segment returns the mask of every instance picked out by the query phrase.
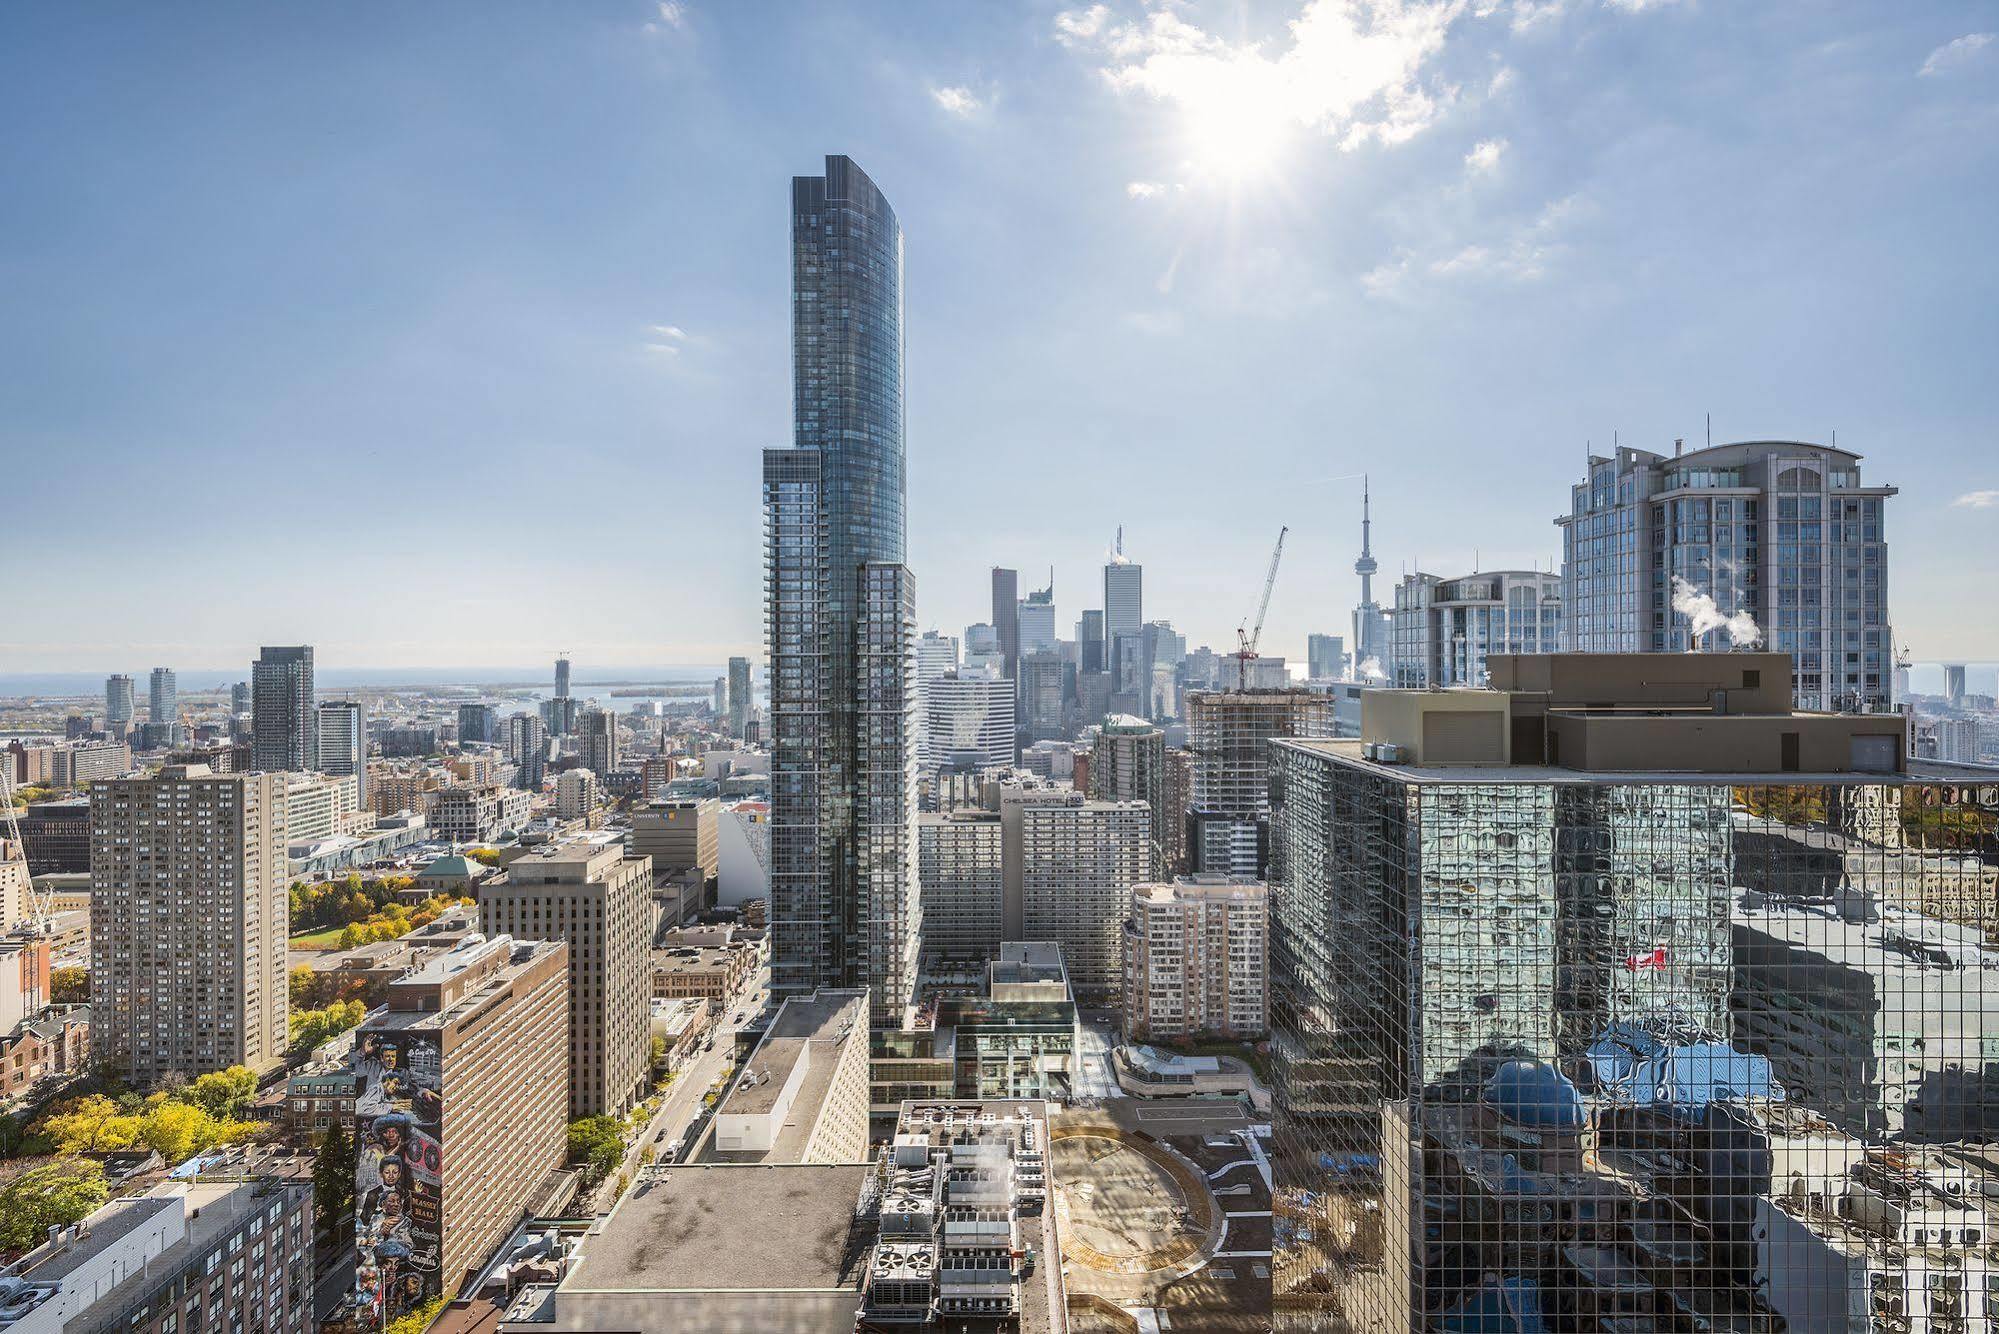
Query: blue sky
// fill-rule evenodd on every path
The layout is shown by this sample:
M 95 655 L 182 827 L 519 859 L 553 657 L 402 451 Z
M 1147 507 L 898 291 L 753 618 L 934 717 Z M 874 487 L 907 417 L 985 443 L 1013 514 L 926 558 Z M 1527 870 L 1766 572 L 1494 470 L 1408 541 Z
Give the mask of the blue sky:
M 923 622 L 955 632 L 987 612 L 987 567 L 1055 568 L 1060 622 L 1097 601 L 1097 569 L 1117 523 L 1147 570 L 1147 610 L 1220 647 L 1253 606 L 1278 525 L 1292 526 L 1265 648 L 1301 657 L 1307 631 L 1346 629 L 1363 468 L 1373 475 L 1382 576 L 1547 562 L 1587 445 L 1714 439 L 1830 437 L 1903 490 L 1889 518 L 1896 632 L 1922 658 L 1999 658 L 1999 312 L 1999 5 L 1624 0 L 788 5 L 783 4 L 10 6 L 0 24 L 1 415 L 6 526 L 25 575 L 9 590 L 0 671 L 233 667 L 265 642 L 316 642 L 325 664 L 519 665 L 563 649 L 599 665 L 697 663 L 760 650 L 759 449 L 789 439 L 787 178 L 848 152 L 894 200 L 907 234 L 910 546 Z

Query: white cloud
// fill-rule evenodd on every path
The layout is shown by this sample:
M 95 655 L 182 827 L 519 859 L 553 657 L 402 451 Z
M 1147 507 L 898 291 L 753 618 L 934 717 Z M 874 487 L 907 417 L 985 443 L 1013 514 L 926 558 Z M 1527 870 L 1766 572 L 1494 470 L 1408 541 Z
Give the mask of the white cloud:
M 1679 2 L 1679 0 L 1603 0 L 1606 7 L 1621 10 L 1627 13 L 1638 13 L 1653 9 L 1663 8 Z
M 1363 274 L 1359 280 L 1366 295 L 1377 298 L 1408 297 L 1412 275 L 1424 275 L 1442 281 L 1480 281 L 1522 284 L 1543 279 L 1568 247 L 1567 234 L 1572 224 L 1590 213 L 1589 201 L 1581 195 L 1572 195 L 1547 203 L 1533 219 L 1500 236 L 1464 242 L 1427 260 L 1407 251 Z
M 1566 0 L 1515 0 L 1510 25 L 1515 33 L 1528 32 L 1550 24 L 1561 17 L 1566 8 Z
M 1502 138 L 1480 141 L 1464 158 L 1467 169 L 1475 173 L 1491 172 L 1498 164 L 1501 157 L 1509 145 L 1507 140 Z
M 1135 200 L 1144 200 L 1157 198 L 1184 191 L 1185 185 L 1175 182 L 1135 181 L 1128 182 L 1125 188 L 1128 197 Z
M 1981 50 L 1994 42 L 1996 34 L 1987 32 L 1978 32 L 1962 36 L 1933 50 L 1918 71 L 1919 77 L 1933 77 L 1944 74 L 1976 58 Z
M 1101 75 L 1118 92 L 1147 96 L 1182 110 L 1198 130 L 1204 122 L 1221 122 L 1232 137 L 1241 138 L 1303 128 L 1330 136 L 1348 150 L 1370 142 L 1403 143 L 1434 123 L 1454 93 L 1431 78 L 1430 64 L 1443 47 L 1447 30 L 1465 8 L 1465 0 L 1306 0 L 1281 44 L 1225 39 L 1163 6 L 1127 20 L 1102 4 L 1057 15 L 1054 35 L 1067 46 L 1089 50 L 1102 60 Z
M 1983 509 L 1999 507 L 1999 490 L 1973 490 L 1960 495 L 1951 502 L 1952 507 Z
M 685 346 L 695 340 L 681 326 L 666 324 L 655 324 L 647 327 L 642 347 L 646 352 L 663 357 L 678 357 Z
M 644 31 L 655 34 L 671 30 L 679 30 L 686 26 L 688 11 L 684 0 L 659 0 L 655 7 L 657 18 L 643 25 Z
M 932 88 L 932 97 L 940 108 L 949 114 L 963 118 L 972 116 L 985 108 L 985 102 L 968 88 L 960 86 Z
M 1510 66 L 1501 66 L 1492 76 L 1488 86 L 1487 93 L 1489 97 L 1497 97 L 1512 87 L 1518 78 L 1515 72 Z
M 1100 3 L 1086 9 L 1060 12 L 1054 20 L 1056 39 L 1064 44 L 1074 46 L 1088 43 L 1103 31 L 1111 16 L 1108 6 Z

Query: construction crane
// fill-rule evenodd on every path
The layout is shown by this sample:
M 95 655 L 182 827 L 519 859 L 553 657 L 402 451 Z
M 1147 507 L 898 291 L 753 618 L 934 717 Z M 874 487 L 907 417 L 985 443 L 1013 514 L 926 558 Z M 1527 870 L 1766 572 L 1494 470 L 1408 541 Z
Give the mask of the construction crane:
M 4 839 L 0 839 L 0 862 L 11 860 L 18 853 L 23 874 L 28 880 L 24 904 L 28 921 L 37 933 L 46 932 L 53 915 L 51 892 L 34 888 L 31 872 L 25 860 L 25 844 L 15 809 L 10 757 L 0 758 L 0 820 L 4 820 Z M 0 921 L 0 928 L 7 924 Z
M 1246 691 L 1249 665 L 1257 657 L 1257 649 L 1277 574 L 1288 526 L 1283 526 L 1280 531 L 1270 562 L 1253 629 L 1247 627 L 1247 623 L 1238 627 L 1238 650 L 1235 655 L 1238 662 L 1238 691 Z

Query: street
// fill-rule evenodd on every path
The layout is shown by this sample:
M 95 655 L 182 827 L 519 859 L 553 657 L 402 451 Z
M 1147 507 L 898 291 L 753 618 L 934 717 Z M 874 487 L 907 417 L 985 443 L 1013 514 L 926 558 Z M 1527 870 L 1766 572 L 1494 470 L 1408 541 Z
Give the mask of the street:
M 1110 1050 L 1119 1040 L 1116 1015 L 1108 1011 L 1079 1011 L 1077 1044 L 1073 1070 L 1074 1095 L 1077 1100 L 1098 1100 L 1123 1096 L 1117 1084 L 1110 1062 Z
M 770 973 L 766 962 L 748 981 L 711 1028 L 712 1049 L 698 1053 L 680 1069 L 656 1113 L 632 1142 L 618 1171 L 599 1186 L 591 1201 L 592 1212 L 606 1211 L 615 1203 L 619 1177 L 635 1178 L 638 1166 L 651 1162 L 663 1131 L 666 1143 L 685 1133 L 709 1087 L 733 1057 L 738 1014 L 753 1020 L 761 1007 L 756 998 L 766 990 Z

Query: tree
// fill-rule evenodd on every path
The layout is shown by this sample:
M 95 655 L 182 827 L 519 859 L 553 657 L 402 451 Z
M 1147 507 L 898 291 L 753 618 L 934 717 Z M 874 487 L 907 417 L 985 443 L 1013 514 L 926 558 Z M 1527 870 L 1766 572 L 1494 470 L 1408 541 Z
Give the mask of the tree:
M 319 1002 L 321 990 L 317 973 L 308 965 L 303 964 L 290 968 L 288 976 L 289 1004 L 294 1011 L 311 1009 Z
M 33 1132 L 47 1138 L 57 1153 L 65 1155 L 123 1150 L 132 1146 L 138 1134 L 138 1117 L 120 1109 L 110 1098 L 99 1093 L 59 1103 L 33 1127 Z
M 422 1334 L 434 1320 L 445 1304 L 445 1298 L 441 1295 L 431 1299 L 419 1307 L 389 1322 L 386 1327 L 385 1334 Z
M 330 1232 L 353 1210 L 356 1169 L 356 1151 L 353 1138 L 341 1128 L 325 1131 L 318 1141 L 314 1172 L 316 1223 L 320 1230 Z
M 187 1088 L 185 1098 L 219 1120 L 236 1118 L 246 1109 L 256 1091 L 256 1076 L 250 1069 L 240 1065 L 198 1076 Z
M 50 1002 L 54 1004 L 81 1004 L 90 1001 L 90 977 L 87 967 L 65 967 L 53 969 L 50 974 Z
M 216 1122 L 200 1107 L 161 1096 L 138 1120 L 136 1140 L 158 1152 L 167 1164 L 176 1164 L 212 1145 L 216 1138 Z
M 584 1167 L 592 1185 L 601 1181 L 617 1168 L 625 1155 L 621 1125 L 616 1119 L 606 1116 L 590 1116 L 571 1121 L 568 1133 L 568 1158 L 571 1163 Z
M 291 1045 L 294 1050 L 309 1053 L 331 1039 L 359 1025 L 366 1018 L 367 1006 L 357 1000 L 335 1002 L 321 1009 L 292 1013 L 290 1017 Z
M 45 1239 L 48 1228 L 66 1226 L 79 1221 L 106 1202 L 110 1195 L 102 1167 L 90 1159 L 65 1159 L 38 1166 L 0 1187 L 0 1252 L 11 1256 L 26 1251 Z

